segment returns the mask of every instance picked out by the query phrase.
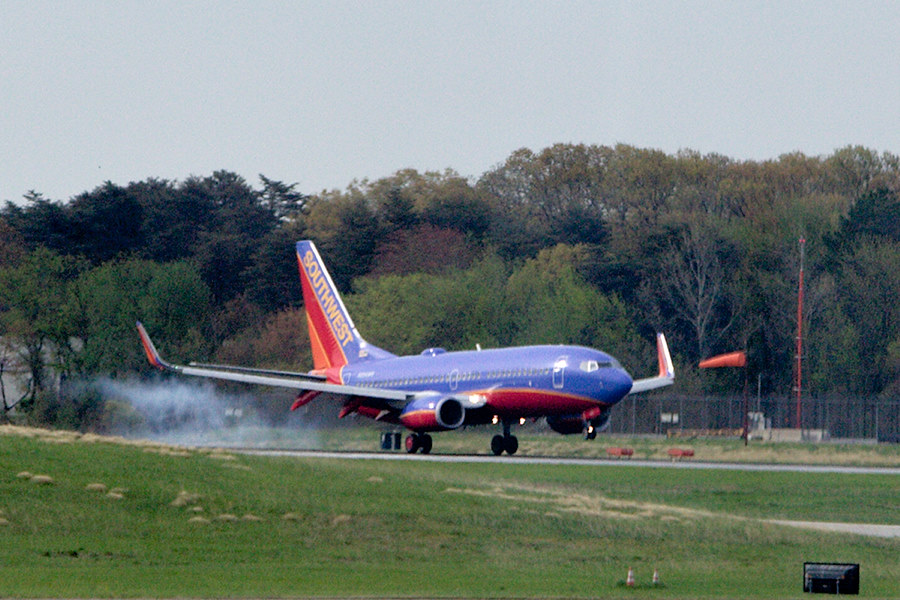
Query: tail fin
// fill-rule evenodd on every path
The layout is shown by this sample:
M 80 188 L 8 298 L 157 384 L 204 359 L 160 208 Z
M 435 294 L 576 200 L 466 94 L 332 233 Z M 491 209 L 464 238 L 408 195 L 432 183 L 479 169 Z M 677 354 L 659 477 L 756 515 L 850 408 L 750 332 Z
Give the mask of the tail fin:
M 304 302 L 314 361 L 315 370 L 340 367 L 351 363 L 393 357 L 390 353 L 369 344 L 360 336 L 342 301 L 340 296 L 312 241 L 297 241 L 296 247 Z

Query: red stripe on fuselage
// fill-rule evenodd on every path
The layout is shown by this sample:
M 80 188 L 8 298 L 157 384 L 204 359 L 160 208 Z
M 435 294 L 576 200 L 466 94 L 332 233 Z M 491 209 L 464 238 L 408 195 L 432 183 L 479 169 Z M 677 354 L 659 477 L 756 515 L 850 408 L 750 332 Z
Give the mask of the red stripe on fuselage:
M 487 399 L 487 403 L 494 412 L 500 416 L 521 417 L 538 417 L 553 414 L 569 414 L 580 413 L 598 406 L 608 406 L 605 403 L 581 396 L 554 391 L 524 388 L 507 388 L 490 390 L 479 392 L 469 392 L 482 395 Z

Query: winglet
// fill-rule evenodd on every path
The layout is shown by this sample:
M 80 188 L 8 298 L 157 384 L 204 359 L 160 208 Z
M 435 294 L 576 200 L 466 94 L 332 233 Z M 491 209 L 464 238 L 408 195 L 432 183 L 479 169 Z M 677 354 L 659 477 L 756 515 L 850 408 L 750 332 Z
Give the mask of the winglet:
M 149 363 L 156 368 L 163 370 L 167 370 L 173 367 L 164 361 L 159 354 L 141 322 L 137 321 L 136 325 L 143 347 Z
M 672 361 L 665 336 L 662 332 L 657 333 L 657 345 L 659 369 L 658 376 L 670 379 L 674 379 L 674 369 Z
M 674 368 L 665 337 L 663 333 L 657 333 L 657 350 L 659 370 L 656 376 L 649 378 L 634 380 L 630 393 L 639 393 L 649 391 L 674 384 Z

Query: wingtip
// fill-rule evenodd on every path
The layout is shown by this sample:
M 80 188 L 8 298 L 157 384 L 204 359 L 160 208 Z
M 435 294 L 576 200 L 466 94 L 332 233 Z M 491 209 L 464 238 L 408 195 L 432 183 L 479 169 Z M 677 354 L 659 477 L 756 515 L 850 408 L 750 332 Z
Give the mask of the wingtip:
M 164 361 L 162 359 L 141 322 L 137 320 L 136 325 L 144 351 L 149 363 L 156 368 L 164 370 L 170 366 Z
M 674 368 L 666 339 L 664 333 L 660 332 L 657 335 L 658 358 L 659 364 L 659 376 L 675 380 Z

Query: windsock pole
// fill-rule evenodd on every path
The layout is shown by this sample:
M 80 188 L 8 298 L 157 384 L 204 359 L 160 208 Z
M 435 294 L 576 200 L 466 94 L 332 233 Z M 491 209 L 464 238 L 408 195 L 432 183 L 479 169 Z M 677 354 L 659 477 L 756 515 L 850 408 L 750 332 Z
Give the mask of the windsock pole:
M 800 248 L 800 260 L 799 277 L 798 298 L 797 321 L 796 360 L 796 425 L 797 429 L 802 429 L 802 349 L 803 331 L 802 327 L 803 321 L 804 276 L 805 238 L 800 238 L 799 242 Z

